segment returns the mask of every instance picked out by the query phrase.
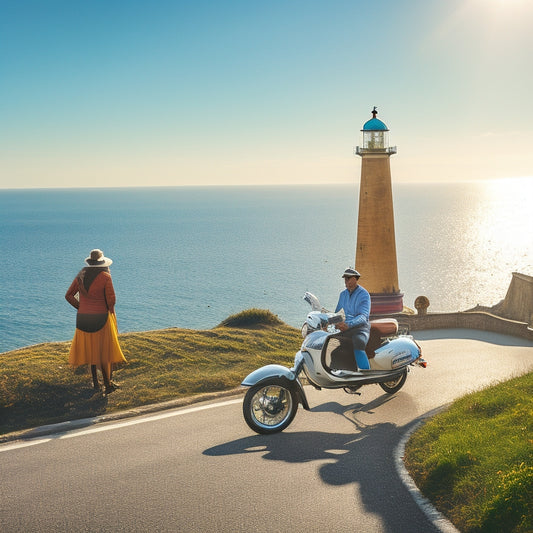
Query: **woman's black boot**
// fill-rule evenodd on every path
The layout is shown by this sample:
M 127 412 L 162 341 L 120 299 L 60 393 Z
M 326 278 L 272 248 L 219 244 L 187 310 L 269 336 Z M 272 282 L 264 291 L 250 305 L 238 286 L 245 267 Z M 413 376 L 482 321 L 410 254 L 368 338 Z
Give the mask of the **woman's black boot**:
M 93 388 L 96 390 L 100 390 L 100 385 L 98 379 L 97 373 L 97 369 L 96 365 L 91 365 L 91 372 L 93 383 Z

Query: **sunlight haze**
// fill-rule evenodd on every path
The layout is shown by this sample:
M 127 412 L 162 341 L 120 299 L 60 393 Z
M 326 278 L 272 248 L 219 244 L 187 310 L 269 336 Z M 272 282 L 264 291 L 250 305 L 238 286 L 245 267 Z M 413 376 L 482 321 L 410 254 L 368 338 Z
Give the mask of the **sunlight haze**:
M 533 176 L 533 71 L 531 67 L 533 4 L 530 0 L 423 0 L 368 2 L 354 0 L 249 2 L 188 1 L 33 1 L 1 2 L 0 46 L 0 188 L 349 183 L 360 177 L 360 158 L 353 155 L 353 148 L 360 143 L 360 131 L 376 105 L 379 118 L 390 128 L 390 143 L 399 149 L 391 161 L 393 182 L 459 181 Z

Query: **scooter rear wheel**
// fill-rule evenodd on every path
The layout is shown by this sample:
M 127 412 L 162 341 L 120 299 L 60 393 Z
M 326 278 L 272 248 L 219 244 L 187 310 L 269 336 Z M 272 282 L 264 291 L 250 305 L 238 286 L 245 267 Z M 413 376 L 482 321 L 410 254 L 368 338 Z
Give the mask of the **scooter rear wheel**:
M 260 434 L 270 434 L 283 431 L 292 421 L 298 409 L 298 398 L 295 392 L 276 380 L 273 380 L 255 385 L 248 390 L 243 401 L 243 413 L 245 421 L 251 429 Z
M 379 383 L 380 387 L 387 393 L 392 394 L 396 392 L 401 389 L 405 382 L 407 378 L 408 371 L 405 369 L 401 376 L 394 380 Z

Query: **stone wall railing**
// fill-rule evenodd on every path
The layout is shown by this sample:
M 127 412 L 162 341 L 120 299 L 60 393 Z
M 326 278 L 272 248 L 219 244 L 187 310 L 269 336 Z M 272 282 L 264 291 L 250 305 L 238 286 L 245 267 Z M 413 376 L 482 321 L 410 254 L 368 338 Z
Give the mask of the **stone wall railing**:
M 410 331 L 434 329 L 474 329 L 494 332 L 524 338 L 533 341 L 533 328 L 529 327 L 527 323 L 506 319 L 484 312 L 458 312 L 454 313 L 430 313 L 423 315 L 401 313 L 385 315 L 397 319 L 401 328 L 403 326 L 408 326 Z M 376 318 L 382 318 L 385 316 L 372 316 L 371 319 Z

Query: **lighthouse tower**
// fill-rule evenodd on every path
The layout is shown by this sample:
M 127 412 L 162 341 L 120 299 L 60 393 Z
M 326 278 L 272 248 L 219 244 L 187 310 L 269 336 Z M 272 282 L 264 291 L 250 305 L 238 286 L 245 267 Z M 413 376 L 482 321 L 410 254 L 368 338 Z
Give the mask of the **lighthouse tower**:
M 355 154 L 362 157 L 356 255 L 356 267 L 362 276 L 362 284 L 371 295 L 371 315 L 386 314 L 403 311 L 403 295 L 399 289 L 395 238 L 393 204 L 390 165 L 390 156 L 396 153 L 396 147 L 388 147 L 388 127 L 376 117 L 377 111 L 375 106 L 372 112 L 373 118 L 364 123 L 362 131 L 362 146 L 356 146 Z

